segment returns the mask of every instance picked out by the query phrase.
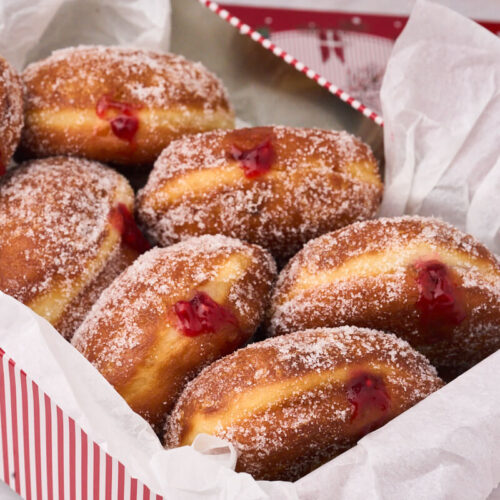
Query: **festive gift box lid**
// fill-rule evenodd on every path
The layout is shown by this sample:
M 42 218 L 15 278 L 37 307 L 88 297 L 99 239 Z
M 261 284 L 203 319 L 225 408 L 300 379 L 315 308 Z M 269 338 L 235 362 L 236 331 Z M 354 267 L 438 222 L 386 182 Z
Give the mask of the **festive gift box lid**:
M 199 6 L 194 2 L 172 2 L 173 16 L 171 50 L 192 59 L 198 59 L 222 78 L 228 89 L 238 117 L 254 125 L 277 123 L 293 126 L 318 127 L 329 129 L 346 130 L 361 137 L 369 143 L 379 161 L 383 158 L 382 131 L 378 125 L 383 121 L 363 105 L 338 87 L 301 63 L 290 54 L 278 47 L 260 33 L 241 21 L 215 2 L 199 0 Z M 197 36 L 193 37 L 185 27 L 190 22 L 197 27 Z M 207 23 L 206 8 L 218 15 Z M 207 40 L 213 45 L 214 50 L 206 50 Z
M 379 93 L 386 65 L 396 39 L 405 26 L 414 1 L 389 1 L 374 3 L 366 0 L 309 2 L 305 0 L 293 0 L 286 2 L 279 0 L 224 0 L 218 3 L 207 0 L 199 0 L 228 22 L 285 61 L 377 123 L 382 124 Z M 470 17 L 493 33 L 500 34 L 500 12 L 492 6 L 491 2 L 481 1 L 475 2 L 439 0 L 443 3 Z

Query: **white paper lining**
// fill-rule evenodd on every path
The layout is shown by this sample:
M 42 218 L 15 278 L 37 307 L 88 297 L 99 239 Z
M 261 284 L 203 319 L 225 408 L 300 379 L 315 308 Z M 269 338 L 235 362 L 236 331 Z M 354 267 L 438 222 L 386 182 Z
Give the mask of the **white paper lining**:
M 18 69 L 22 69 L 26 63 L 45 57 L 54 49 L 83 44 L 127 45 L 150 49 L 168 50 L 170 31 L 170 0 L 2 0 L 0 7 L 0 54 Z
M 495 253 L 500 254 L 500 119 L 500 39 L 480 26 L 444 7 L 425 2 L 417 4 L 403 33 L 396 42 L 388 64 L 381 91 L 382 106 L 384 119 L 385 169 L 385 191 L 381 214 L 386 215 L 415 214 L 439 216 L 463 230 L 474 235 Z

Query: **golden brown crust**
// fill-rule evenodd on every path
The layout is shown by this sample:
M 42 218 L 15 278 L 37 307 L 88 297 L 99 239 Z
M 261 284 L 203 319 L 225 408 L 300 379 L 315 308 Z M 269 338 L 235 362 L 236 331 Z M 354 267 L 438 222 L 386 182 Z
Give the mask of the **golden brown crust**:
M 145 188 L 138 195 L 138 214 L 152 237 L 164 246 L 194 235 L 219 233 L 256 243 L 270 250 L 277 259 L 282 261 L 293 254 L 308 240 L 326 232 L 374 215 L 381 200 L 382 186 L 376 162 L 368 146 L 345 132 L 275 126 L 212 132 L 185 137 L 171 144 L 158 159 Z M 269 170 L 261 175 L 249 178 L 239 162 L 233 156 L 233 147 L 245 152 L 264 144 L 270 141 L 272 161 Z
M 0 175 L 4 172 L 19 142 L 24 121 L 23 106 L 23 92 L 20 77 L 8 62 L 0 57 L 0 135 L 1 139 L 0 146 Z
M 21 154 L 25 156 L 48 156 L 56 154 L 70 154 L 123 165 L 151 165 L 166 145 L 172 140 L 186 133 L 193 133 L 211 129 L 233 127 L 234 119 L 225 90 L 220 81 L 200 64 L 191 62 L 178 55 L 118 47 L 82 46 L 56 51 L 47 59 L 29 65 L 22 74 L 26 91 L 26 126 L 23 133 Z M 106 111 L 98 117 L 97 104 L 105 96 L 111 100 L 128 106 L 131 113 L 138 121 L 138 128 L 131 142 L 115 136 L 107 118 L 116 115 L 116 110 Z
M 131 265 L 138 256 L 137 252 L 120 244 L 108 260 L 105 266 L 95 278 L 85 288 L 81 293 L 76 296 L 68 305 L 65 312 L 54 325 L 57 331 L 67 339 L 71 340 L 72 336 L 101 294 L 127 267 Z
M 72 308 L 78 303 L 78 298 L 92 287 L 95 280 L 119 251 L 121 236 L 110 223 L 109 214 L 116 203 L 122 203 L 133 210 L 133 193 L 125 178 L 114 171 L 97 163 L 74 158 L 55 157 L 26 163 L 10 171 L 0 182 L 0 286 L 1 290 L 27 305 L 54 324 L 65 323 L 64 334 L 69 337 L 68 323 L 81 317 L 82 312 Z
M 73 338 L 73 343 L 129 403 L 133 410 L 145 417 L 156 429 L 160 428 L 184 384 L 208 363 L 232 351 L 247 341 L 261 322 L 275 275 L 275 266 L 270 256 L 263 249 L 227 237 L 206 235 L 163 249 L 156 248 L 143 255 L 114 282 L 101 296 Z M 236 318 L 236 324 L 224 324 L 214 332 L 190 336 L 181 330 L 175 311 L 175 305 L 182 301 L 188 301 L 201 291 Z
M 186 387 L 167 423 L 166 442 L 169 447 L 190 444 L 199 432 L 209 433 L 231 441 L 239 452 L 237 470 L 250 473 L 257 479 L 293 481 L 352 446 L 369 429 L 381 425 L 424 398 L 442 385 L 434 369 L 423 356 L 414 351 L 407 343 L 390 334 L 352 327 L 342 327 L 334 329 L 319 329 L 297 332 L 253 344 L 213 363 Z M 349 387 L 360 376 L 369 376 L 380 385 L 364 402 L 352 397 Z M 369 399 L 381 396 L 377 404 L 371 405 Z
M 490 252 L 473 238 L 436 219 L 417 217 L 389 218 L 355 224 L 312 241 L 294 257 L 280 275 L 273 297 L 270 312 L 269 332 L 274 336 L 302 328 L 329 327 L 349 324 L 395 332 L 425 354 L 447 377 L 465 370 L 500 347 L 500 265 Z M 456 291 L 456 296 L 465 317 L 459 324 L 446 326 L 445 335 L 440 336 L 437 323 L 432 327 L 422 325 L 422 314 L 417 305 L 420 295 L 418 276 L 419 263 L 433 260 L 445 263 Z

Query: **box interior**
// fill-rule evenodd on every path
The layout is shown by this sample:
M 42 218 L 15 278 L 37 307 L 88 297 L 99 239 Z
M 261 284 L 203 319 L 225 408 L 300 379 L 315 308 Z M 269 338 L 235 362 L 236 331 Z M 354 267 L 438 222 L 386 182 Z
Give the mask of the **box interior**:
M 279 58 L 214 14 L 197 0 L 172 0 L 172 29 L 170 51 L 184 55 L 190 59 L 200 61 L 221 78 L 228 90 L 238 118 L 252 125 L 282 124 L 291 126 L 314 127 L 347 131 L 361 138 L 371 146 L 379 163 L 383 168 L 383 131 L 381 127 Z

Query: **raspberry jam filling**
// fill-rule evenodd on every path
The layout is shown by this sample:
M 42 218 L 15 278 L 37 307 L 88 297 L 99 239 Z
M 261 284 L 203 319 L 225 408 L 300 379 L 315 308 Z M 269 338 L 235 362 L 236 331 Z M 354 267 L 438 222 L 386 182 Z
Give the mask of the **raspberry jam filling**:
M 433 328 L 432 334 L 436 334 L 436 329 L 441 330 L 438 338 L 428 340 L 438 341 L 439 337 L 443 335 L 442 327 L 451 327 L 459 325 L 466 317 L 465 308 L 458 295 L 457 290 L 449 270 L 447 266 L 438 260 L 431 260 L 416 263 L 417 276 L 416 279 L 419 293 L 419 297 L 416 304 L 420 314 L 420 320 L 422 325 L 425 329 Z
M 364 435 L 381 426 L 388 420 L 388 414 L 390 407 L 390 397 L 387 391 L 383 379 L 379 376 L 365 372 L 360 372 L 351 377 L 347 384 L 347 399 L 353 406 L 353 412 L 351 416 L 351 422 L 360 419 L 367 422 L 361 429 L 361 434 Z
M 118 138 L 128 142 L 132 142 L 138 129 L 139 123 L 138 119 L 136 117 L 118 116 L 110 121 L 110 124 L 112 131 Z
M 151 248 L 151 246 L 138 227 L 133 216 L 127 207 L 123 203 L 119 203 L 116 207 L 112 208 L 109 217 L 111 223 L 121 235 L 123 244 L 136 251 L 139 253 L 143 253 Z
M 188 301 L 179 301 L 174 306 L 174 311 L 177 317 L 179 327 L 183 334 L 187 336 L 192 337 L 207 333 L 215 333 L 225 326 L 232 325 L 238 327 L 238 322 L 234 315 L 227 309 L 216 302 L 207 293 L 198 291 L 192 299 Z
M 105 95 L 98 100 L 96 107 L 96 113 L 98 117 L 109 122 L 113 133 L 117 137 L 122 140 L 132 143 L 139 127 L 139 121 L 136 115 L 138 107 L 130 104 L 112 100 L 109 96 Z
M 270 170 L 274 157 L 274 151 L 270 138 L 254 148 L 247 150 L 242 150 L 234 144 L 231 148 L 231 154 L 232 158 L 240 162 L 241 167 L 244 171 L 245 176 L 248 178 L 254 178 L 264 174 Z
M 1 162 L 0 163 L 0 177 L 4 175 L 6 173 L 6 169 L 5 165 Z

